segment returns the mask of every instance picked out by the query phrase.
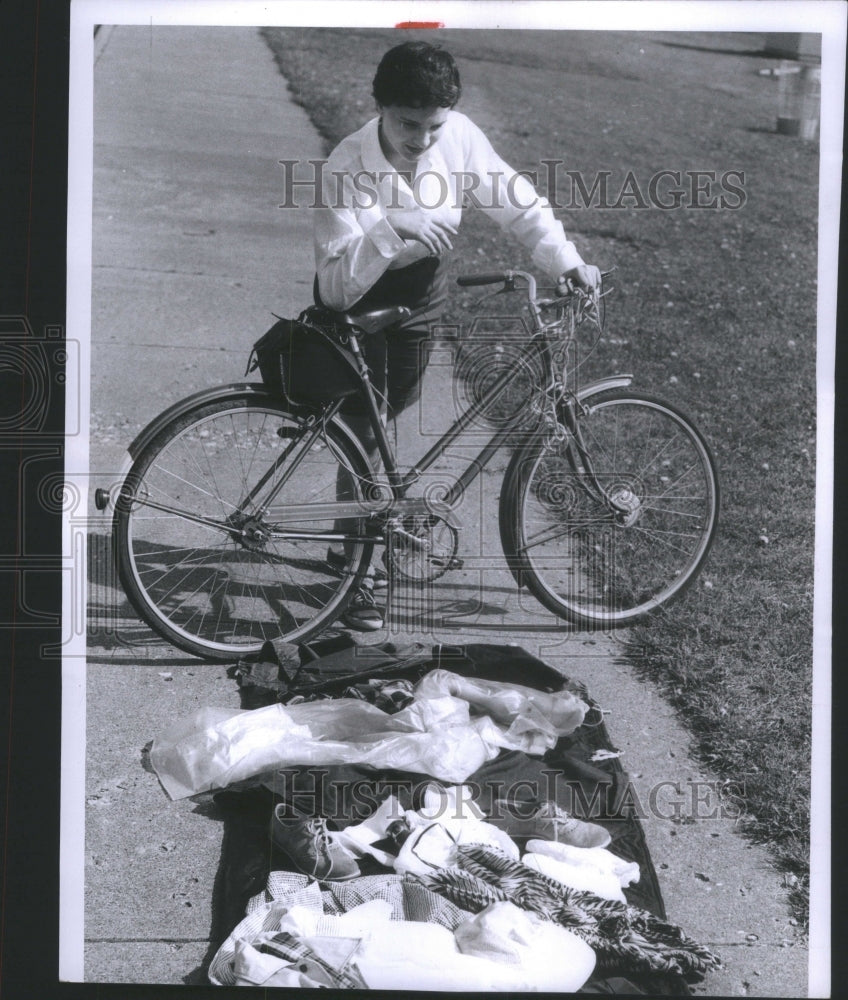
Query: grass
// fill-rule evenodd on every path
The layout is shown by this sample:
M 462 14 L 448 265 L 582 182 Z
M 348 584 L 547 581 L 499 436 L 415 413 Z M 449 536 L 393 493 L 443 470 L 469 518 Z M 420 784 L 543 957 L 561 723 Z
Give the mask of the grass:
M 762 37 L 747 35 L 580 32 L 545 38 L 536 32 L 445 31 L 439 39 L 459 60 L 465 91 L 460 107 L 484 129 L 498 152 L 514 167 L 540 170 L 541 159 L 560 158 L 590 182 L 598 170 L 609 170 L 610 201 L 615 201 L 630 172 L 643 196 L 650 178 L 662 170 L 741 171 L 745 198 L 738 210 L 639 208 L 637 196 L 622 199 L 619 209 L 575 205 L 558 213 L 585 259 L 616 270 L 614 294 L 607 305 L 607 334 L 585 367 L 585 376 L 632 370 L 640 387 L 654 389 L 690 412 L 713 446 L 722 476 L 723 508 L 719 535 L 703 575 L 684 598 L 646 625 L 629 631 L 630 660 L 658 683 L 692 729 L 700 756 L 714 771 L 745 787 L 748 835 L 768 844 L 793 889 L 799 918 L 807 919 L 816 412 L 816 336 L 817 146 L 776 134 L 777 82 L 756 72 L 774 63 L 760 56 Z M 296 99 L 305 108 L 330 149 L 374 114 L 369 84 L 376 63 L 398 34 L 380 30 L 268 29 L 265 36 Z M 530 268 L 529 256 L 478 212 L 467 212 L 455 247 L 455 273 L 511 266 Z M 447 319 L 468 323 L 472 297 L 459 294 Z

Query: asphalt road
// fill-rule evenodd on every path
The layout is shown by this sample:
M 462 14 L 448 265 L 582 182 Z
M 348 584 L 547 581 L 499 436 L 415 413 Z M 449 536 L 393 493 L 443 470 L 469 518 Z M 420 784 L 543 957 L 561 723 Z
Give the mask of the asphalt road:
M 282 210 L 280 159 L 322 157 L 323 146 L 302 110 L 294 105 L 260 34 L 253 29 L 126 27 L 103 28 L 96 41 L 89 468 L 90 491 L 116 482 L 132 437 L 167 405 L 202 387 L 241 380 L 251 344 L 272 322 L 272 314 L 293 315 L 309 302 L 312 279 L 311 226 L 308 209 Z M 201 983 L 211 951 L 228 929 L 217 926 L 215 908 L 223 827 L 220 817 L 185 800 L 173 804 L 143 763 L 142 748 L 171 722 L 204 706 L 239 707 L 238 690 L 223 668 L 193 660 L 161 642 L 133 616 L 111 569 L 108 518 L 88 506 L 86 722 L 77 735 L 85 744 L 85 836 L 68 834 L 66 862 L 85 885 L 84 926 L 72 928 L 65 943 L 80 959 L 69 966 L 92 982 Z M 586 685 L 606 712 L 609 729 L 640 798 L 657 803 L 643 821 L 670 918 L 721 955 L 726 966 L 695 989 L 701 995 L 797 996 L 806 992 L 807 954 L 789 919 L 784 885 L 763 851 L 740 838 L 731 817 L 687 820 L 697 789 L 714 781 L 689 756 L 689 737 L 669 706 L 622 661 L 620 637 L 570 631 L 514 586 L 500 555 L 496 529 L 497 488 L 507 457 L 500 454 L 462 501 L 464 569 L 437 582 L 424 606 L 408 607 L 392 628 L 367 640 L 517 643 Z M 398 433 L 400 455 L 423 451 L 420 443 L 446 425 L 453 400 L 450 346 L 438 348 L 425 383 L 422 407 L 406 416 Z M 477 451 L 478 442 L 451 450 L 436 477 Z M 656 791 L 671 788 L 683 807 L 684 818 Z

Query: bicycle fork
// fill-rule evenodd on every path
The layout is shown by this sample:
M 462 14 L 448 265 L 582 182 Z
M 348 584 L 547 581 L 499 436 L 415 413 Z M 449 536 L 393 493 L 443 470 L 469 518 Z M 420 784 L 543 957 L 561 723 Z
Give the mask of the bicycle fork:
M 587 491 L 607 509 L 621 526 L 630 527 L 638 519 L 641 508 L 641 500 L 625 483 L 613 483 L 610 489 L 606 489 L 600 482 L 582 433 L 580 418 L 588 414 L 589 410 L 583 401 L 574 396 L 562 397 L 555 407 L 555 422 L 564 432 L 564 437 L 568 439 L 567 449 L 568 459 Z

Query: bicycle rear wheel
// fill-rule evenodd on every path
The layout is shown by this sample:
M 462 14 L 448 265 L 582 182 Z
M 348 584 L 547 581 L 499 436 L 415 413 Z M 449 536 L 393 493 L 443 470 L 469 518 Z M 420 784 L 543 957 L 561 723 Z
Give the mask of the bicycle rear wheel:
M 605 390 L 584 400 L 585 411 L 579 418 L 580 431 L 598 483 L 607 497 L 616 498 L 625 510 L 612 511 L 584 470 L 572 438 L 551 442 L 538 438 L 513 457 L 506 479 L 507 505 L 501 520 L 502 540 L 519 584 L 525 584 L 545 607 L 575 624 L 612 627 L 633 623 L 682 593 L 700 571 L 715 535 L 719 506 L 719 482 L 713 458 L 704 438 L 679 409 L 653 396 L 624 389 Z
M 258 651 L 266 640 L 302 641 L 340 616 L 369 563 L 373 546 L 366 542 L 348 543 L 348 570 L 335 573 L 327 564 L 328 540 L 319 534 L 334 529 L 326 515 L 274 524 L 286 504 L 336 501 L 337 479 L 358 499 L 369 473 L 366 460 L 338 428 L 329 423 L 312 442 L 305 419 L 271 398 L 247 396 L 200 404 L 165 427 L 138 456 L 119 494 L 113 524 L 119 575 L 127 597 L 141 618 L 160 636 L 185 651 L 212 660 L 231 660 Z M 262 506 L 276 485 L 288 476 L 267 511 Z M 360 534 L 365 525 L 350 519 L 349 530 Z M 277 537 L 297 532 L 313 537 Z

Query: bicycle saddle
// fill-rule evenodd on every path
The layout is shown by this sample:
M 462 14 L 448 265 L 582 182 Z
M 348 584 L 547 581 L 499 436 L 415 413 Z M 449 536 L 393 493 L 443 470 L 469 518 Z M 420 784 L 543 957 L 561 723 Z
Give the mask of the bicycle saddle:
M 358 328 L 369 334 L 374 334 L 394 325 L 407 318 L 411 315 L 411 310 L 402 306 L 393 306 L 354 314 L 347 312 L 337 312 L 323 307 L 323 311 L 335 323 Z M 321 309 L 322 307 L 312 307 Z

